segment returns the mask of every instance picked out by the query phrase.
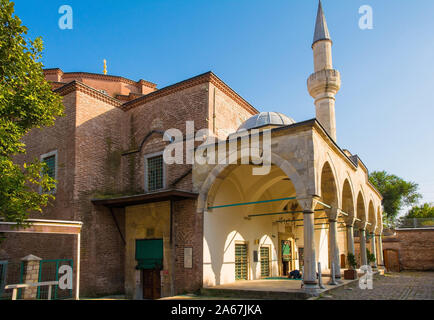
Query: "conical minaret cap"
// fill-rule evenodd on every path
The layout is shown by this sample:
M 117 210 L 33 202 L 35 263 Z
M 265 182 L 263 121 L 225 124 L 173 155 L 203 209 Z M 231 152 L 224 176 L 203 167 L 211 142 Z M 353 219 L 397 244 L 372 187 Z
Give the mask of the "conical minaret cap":
M 321 40 L 331 40 L 326 20 L 322 6 L 321 0 L 319 0 L 318 10 L 317 15 L 315 30 L 314 36 L 313 43 L 312 45 Z

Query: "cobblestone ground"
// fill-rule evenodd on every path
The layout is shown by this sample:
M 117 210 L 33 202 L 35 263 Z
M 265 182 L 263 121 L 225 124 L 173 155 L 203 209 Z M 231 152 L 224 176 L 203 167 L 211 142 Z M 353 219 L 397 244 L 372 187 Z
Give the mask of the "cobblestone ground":
M 373 290 L 360 290 L 358 282 L 353 283 L 345 287 L 339 288 L 323 294 L 320 298 L 320 300 L 434 300 L 434 272 L 403 272 L 399 273 L 386 273 L 384 276 L 378 275 L 374 277 Z

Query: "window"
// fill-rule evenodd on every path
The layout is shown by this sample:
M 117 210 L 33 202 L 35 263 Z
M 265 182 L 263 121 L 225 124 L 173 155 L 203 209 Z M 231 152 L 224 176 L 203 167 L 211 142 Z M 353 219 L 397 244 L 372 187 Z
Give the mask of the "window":
M 57 180 L 57 151 L 53 151 L 43 155 L 40 157 L 40 161 L 46 165 L 43 172 L 41 173 L 45 174 L 54 179 Z M 47 190 L 44 190 L 40 189 L 40 192 L 47 192 Z M 50 191 L 50 193 L 52 193 L 56 191 L 55 189 Z
M 247 257 L 248 255 L 248 251 L 247 244 L 235 244 L 235 280 L 248 280 L 248 261 Z
M 270 275 L 270 248 L 268 247 L 264 247 L 264 246 L 260 248 L 260 252 L 261 272 L 261 277 L 269 277 Z
M 160 155 L 154 156 L 150 156 L 146 157 L 145 161 L 146 167 L 146 180 L 145 178 L 146 191 L 150 192 L 159 190 L 165 188 L 164 170 L 163 155 Z
M 50 156 L 43 159 L 43 161 L 46 165 L 47 167 L 44 173 L 51 177 L 51 178 L 55 179 L 55 168 L 56 170 L 55 163 L 56 158 L 55 155 L 51 156 Z

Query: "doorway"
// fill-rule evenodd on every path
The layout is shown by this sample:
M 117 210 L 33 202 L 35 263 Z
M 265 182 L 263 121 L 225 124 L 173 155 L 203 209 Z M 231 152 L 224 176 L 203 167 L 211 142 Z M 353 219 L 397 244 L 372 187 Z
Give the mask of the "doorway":
M 341 254 L 340 256 L 340 260 L 341 268 L 345 268 L 346 266 L 346 258 L 345 254 Z
M 136 255 L 137 265 L 136 269 L 141 270 L 142 280 L 141 280 L 143 299 L 157 299 L 161 298 L 161 270 L 163 270 L 163 239 L 136 239 Z
M 384 252 L 384 259 L 386 270 L 390 272 L 400 272 L 399 252 L 397 250 L 393 249 L 385 249 Z
M 289 274 L 293 269 L 293 244 L 292 240 L 287 239 L 289 240 L 281 240 L 280 243 L 281 271 L 281 276 L 285 276 L 283 277 L 289 276 Z
M 151 300 L 160 299 L 161 297 L 161 280 L 160 271 L 156 269 L 152 269 L 154 270 L 143 270 L 143 299 Z

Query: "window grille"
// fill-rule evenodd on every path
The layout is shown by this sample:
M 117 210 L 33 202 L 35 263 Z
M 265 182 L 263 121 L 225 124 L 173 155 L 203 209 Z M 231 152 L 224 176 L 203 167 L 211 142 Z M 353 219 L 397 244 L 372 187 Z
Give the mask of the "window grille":
M 270 252 L 269 247 L 261 247 L 260 249 L 261 273 L 261 277 L 269 277 L 270 275 Z
M 247 256 L 248 252 L 246 244 L 236 244 L 235 247 L 235 279 L 238 280 L 248 280 L 248 261 Z
M 163 157 L 162 155 L 150 158 L 147 159 L 147 190 L 150 191 L 154 191 L 159 190 L 164 188 L 163 165 Z
M 53 156 L 45 157 L 43 160 L 43 161 L 46 165 L 46 167 L 44 173 L 54 179 L 56 178 L 56 167 L 55 169 L 56 161 L 56 157 L 54 154 Z

